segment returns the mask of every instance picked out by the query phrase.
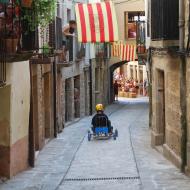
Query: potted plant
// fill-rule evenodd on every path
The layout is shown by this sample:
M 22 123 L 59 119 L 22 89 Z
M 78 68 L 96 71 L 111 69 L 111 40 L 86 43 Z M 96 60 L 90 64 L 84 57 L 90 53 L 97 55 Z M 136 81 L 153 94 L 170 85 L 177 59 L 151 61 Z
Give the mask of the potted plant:
M 141 53 L 141 44 L 139 42 L 137 45 L 137 53 Z
M 21 3 L 23 7 L 25 7 L 30 8 L 32 5 L 33 0 L 22 0 Z
M 30 8 L 23 8 L 23 17 L 22 19 L 26 21 L 28 24 L 30 32 L 31 31 L 35 31 L 38 26 L 39 26 L 43 29 L 42 30 L 48 26 L 55 17 L 55 11 L 57 0 L 36 0 L 34 1 L 33 1 Z
M 1 21 L 3 25 L 3 31 L 2 31 L 4 43 L 5 43 L 5 49 L 7 53 L 12 54 L 16 53 L 18 45 L 19 39 L 19 24 L 18 15 L 15 14 L 15 6 L 14 8 L 12 4 L 9 4 L 6 9 L 6 18 L 1 18 Z M 19 15 L 19 12 L 18 13 Z
M 42 53 L 43 57 L 48 57 L 50 55 L 51 51 L 51 49 L 48 43 L 45 43 L 42 47 Z

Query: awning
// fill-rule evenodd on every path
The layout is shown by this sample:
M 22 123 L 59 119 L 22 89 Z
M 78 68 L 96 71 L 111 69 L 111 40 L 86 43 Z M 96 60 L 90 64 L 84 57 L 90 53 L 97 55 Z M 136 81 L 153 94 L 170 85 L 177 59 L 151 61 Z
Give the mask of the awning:
M 117 43 L 113 43 L 111 47 L 112 48 L 111 53 L 112 51 L 112 57 L 116 57 L 120 58 L 121 61 L 135 61 L 136 59 L 136 46 L 134 45 L 125 44 L 121 42 Z
M 118 41 L 118 28 L 115 10 L 113 3 L 110 1 L 108 2 L 95 3 L 81 4 L 83 3 L 76 4 L 75 8 L 76 12 L 77 27 L 78 33 L 78 41 L 84 43 L 89 42 L 93 43 L 98 42 L 111 42 Z

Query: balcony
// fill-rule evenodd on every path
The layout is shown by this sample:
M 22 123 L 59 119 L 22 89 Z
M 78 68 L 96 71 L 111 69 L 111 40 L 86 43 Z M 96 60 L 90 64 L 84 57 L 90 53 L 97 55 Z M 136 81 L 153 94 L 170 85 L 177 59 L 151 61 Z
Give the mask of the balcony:
M 44 45 L 43 47 L 39 49 L 39 52 L 34 53 L 31 59 L 30 60 L 31 63 L 34 64 L 52 64 L 55 60 L 55 56 L 53 48 L 51 48 L 47 45 Z
M 11 3 L 8 1 L 1 1 L 0 6 L 0 50 L 1 54 L 0 58 L 0 62 L 15 62 L 27 60 L 32 56 L 33 50 L 34 48 L 35 50 L 36 42 L 35 38 L 36 36 L 36 31 L 28 31 L 28 26 L 26 22 L 24 22 L 24 15 L 20 1 L 12 1 Z
M 69 67 L 73 65 L 75 63 L 80 63 L 82 61 L 85 56 L 85 48 L 84 44 L 80 43 L 78 43 L 77 39 L 70 38 L 69 41 L 69 46 L 66 47 L 65 45 L 60 49 L 56 50 L 56 55 L 58 58 L 58 63 L 59 67 Z

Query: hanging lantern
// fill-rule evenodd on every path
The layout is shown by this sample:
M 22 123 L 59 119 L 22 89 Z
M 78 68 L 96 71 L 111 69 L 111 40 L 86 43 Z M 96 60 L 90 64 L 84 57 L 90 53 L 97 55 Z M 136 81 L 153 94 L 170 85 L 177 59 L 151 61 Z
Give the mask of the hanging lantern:
M 22 6 L 28 8 L 30 8 L 32 4 L 33 0 L 22 0 Z

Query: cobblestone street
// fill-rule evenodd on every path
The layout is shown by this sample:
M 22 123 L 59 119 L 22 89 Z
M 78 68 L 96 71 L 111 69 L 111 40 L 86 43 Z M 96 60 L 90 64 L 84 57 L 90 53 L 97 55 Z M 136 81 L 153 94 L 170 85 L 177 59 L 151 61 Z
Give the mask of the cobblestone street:
M 106 112 L 109 116 L 114 127 L 118 129 L 119 133 L 119 137 L 115 142 L 113 139 L 105 140 L 93 140 L 88 143 L 87 136 L 87 132 L 90 126 L 91 117 L 87 117 L 65 128 L 64 132 L 59 135 L 57 139 L 54 139 L 39 153 L 35 167 L 19 174 L 11 180 L 0 185 L 0 190 L 129 190 L 137 190 L 141 189 L 148 190 L 190 190 L 190 182 L 189 178 L 179 172 L 180 171 L 168 161 L 159 153 L 150 147 L 150 132 L 148 126 L 148 99 L 143 98 L 133 100 L 129 99 L 120 99 L 119 103 L 113 104 L 107 108 Z

